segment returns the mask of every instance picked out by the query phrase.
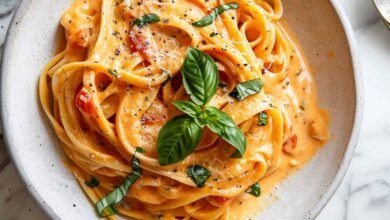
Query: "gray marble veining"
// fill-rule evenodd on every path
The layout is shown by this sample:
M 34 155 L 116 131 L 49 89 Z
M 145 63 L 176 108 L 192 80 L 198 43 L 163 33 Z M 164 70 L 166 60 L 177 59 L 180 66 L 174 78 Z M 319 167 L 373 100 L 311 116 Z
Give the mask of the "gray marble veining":
M 0 41 L 1 45 L 3 45 L 5 34 L 8 26 L 13 14 L 14 9 L 16 6 L 19 0 L 0 0 Z
M 363 77 L 365 85 L 365 92 L 366 100 L 362 134 L 359 141 L 359 145 L 349 170 L 342 184 L 327 206 L 319 216 L 317 220 L 364 220 L 368 219 L 375 220 L 388 220 L 390 215 L 390 119 L 388 115 L 390 111 L 390 74 L 389 70 L 390 52 L 390 33 L 380 21 L 371 2 L 367 0 L 339 0 L 343 5 L 355 31 L 363 65 Z M 10 162 L 0 138 L 0 219 L 47 219 L 42 211 L 37 207 L 18 176 L 14 166 Z M 7 26 L 12 16 L 12 11 L 16 4 L 17 0 L 0 0 L 0 35 L 1 51 Z

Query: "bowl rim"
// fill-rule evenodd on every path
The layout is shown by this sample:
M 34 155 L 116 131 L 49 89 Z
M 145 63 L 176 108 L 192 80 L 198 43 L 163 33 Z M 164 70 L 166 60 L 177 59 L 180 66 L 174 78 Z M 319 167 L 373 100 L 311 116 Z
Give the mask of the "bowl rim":
M 354 31 L 346 13 L 338 0 L 330 0 L 331 3 L 340 20 L 342 26 L 346 35 L 352 61 L 352 65 L 354 77 L 355 91 L 356 97 L 355 101 L 356 105 L 355 110 L 355 114 L 353 126 L 348 144 L 342 161 L 340 167 L 331 183 L 327 188 L 326 192 L 322 196 L 315 206 L 307 212 L 307 219 L 315 219 L 321 212 L 336 192 L 343 180 L 352 160 L 358 143 L 358 139 L 360 134 L 363 117 L 364 99 L 364 85 L 363 81 L 360 57 L 359 55 Z
M 327 188 L 325 192 L 317 203 L 305 214 L 305 219 L 315 219 L 320 213 L 335 193 L 342 182 L 348 169 L 354 154 L 362 124 L 364 100 L 363 92 L 364 88 L 361 70 L 361 64 L 354 35 L 354 31 L 346 14 L 340 3 L 336 0 L 329 0 L 338 17 L 342 26 L 347 39 L 352 62 L 356 97 L 355 104 L 355 116 L 352 130 L 343 159 L 341 163 L 340 167 L 331 183 Z M 40 193 L 31 182 L 31 181 L 24 169 L 23 170 L 22 162 L 14 152 L 12 145 L 8 140 L 9 134 L 6 128 L 8 127 L 9 121 L 6 120 L 6 114 L 4 102 L 5 99 L 3 91 L 5 87 L 3 84 L 7 66 L 4 61 L 7 60 L 11 49 L 8 42 L 12 41 L 11 33 L 15 32 L 17 28 L 17 21 L 23 18 L 24 13 L 29 6 L 32 0 L 20 0 L 18 1 L 15 13 L 10 23 L 4 43 L 4 47 L 0 70 L 1 71 L 0 80 L 0 101 L 1 111 L 0 109 L 1 126 L 3 133 L 3 137 L 4 143 L 12 160 L 16 167 L 17 172 L 31 195 L 40 208 L 45 214 L 54 219 L 61 219 L 48 203 L 46 203 Z

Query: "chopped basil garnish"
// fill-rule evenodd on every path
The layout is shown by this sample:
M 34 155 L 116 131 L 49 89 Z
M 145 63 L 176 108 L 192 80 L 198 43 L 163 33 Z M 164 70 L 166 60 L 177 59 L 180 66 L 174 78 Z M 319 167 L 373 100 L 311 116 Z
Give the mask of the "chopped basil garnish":
M 142 148 L 137 148 L 135 153 L 131 160 L 132 168 L 133 169 L 131 174 L 126 177 L 123 183 L 119 187 L 115 189 L 99 201 L 96 204 L 96 209 L 98 213 L 101 217 L 104 217 L 116 214 L 117 212 L 114 206 L 115 205 L 123 200 L 132 184 L 142 176 L 142 169 L 140 168 L 140 164 L 138 159 L 136 157 L 136 153 L 138 152 L 140 153 L 144 151 Z
M 139 153 L 143 153 L 146 151 L 142 148 L 138 147 L 136 147 L 136 151 L 135 152 Z
M 210 37 L 214 37 L 218 35 L 218 33 L 216 32 L 212 32 L 210 35 Z
M 246 192 L 256 197 L 259 197 L 261 194 L 261 188 L 259 183 L 256 183 L 252 185 Z
M 259 115 L 259 121 L 258 125 L 261 126 L 266 126 L 268 123 L 268 116 L 266 112 L 261 112 Z
M 161 129 L 157 141 L 157 147 L 158 159 L 161 165 L 168 165 L 176 163 L 183 160 L 185 158 L 191 153 L 193 152 L 200 141 L 202 134 L 202 129 L 193 119 L 188 116 L 177 116 L 171 120 L 166 123 Z
M 191 178 L 198 188 L 204 187 L 206 182 L 211 175 L 211 174 L 208 169 L 198 165 L 193 165 L 187 168 L 187 176 Z
M 219 82 L 218 71 L 215 62 L 206 54 L 194 48 L 190 48 L 182 68 L 183 83 L 187 93 L 190 97 L 192 101 L 176 101 L 172 104 L 187 115 L 178 116 L 166 123 L 161 129 L 157 141 L 157 147 L 158 159 L 161 165 L 168 165 L 176 163 L 183 160 L 194 151 L 202 136 L 204 126 L 206 126 L 224 140 L 233 146 L 237 150 L 233 157 L 242 157 L 246 149 L 246 138 L 230 116 L 218 109 L 213 107 L 205 107 L 215 94 L 217 90 Z
M 252 80 L 238 84 L 236 87 L 229 95 L 236 99 L 240 101 L 244 99 L 249 96 L 253 95 L 260 92 L 263 86 L 263 82 L 259 79 L 256 79 Z
M 118 75 L 117 71 L 112 69 L 108 69 L 108 72 L 116 78 L 118 77 Z
M 187 93 L 195 104 L 202 106 L 206 105 L 216 93 L 219 80 L 218 70 L 216 64 L 210 56 L 206 54 L 201 51 L 194 48 L 190 48 L 185 59 L 181 72 L 183 77 L 183 84 Z
M 99 182 L 96 178 L 92 177 L 89 181 L 85 181 L 85 183 L 88 187 L 93 188 L 98 187 L 100 183 Z
M 204 17 L 200 20 L 192 23 L 192 25 L 196 26 L 197 27 L 204 27 L 209 25 L 212 24 L 217 17 L 218 16 L 224 12 L 228 10 L 236 9 L 239 8 L 239 4 L 237 3 L 231 3 L 229 4 L 221 5 L 214 9 L 210 15 Z
M 156 23 L 160 21 L 160 17 L 158 15 L 154 14 L 147 14 L 139 18 L 138 18 L 133 21 L 133 25 L 137 25 L 138 28 L 141 28 L 147 24 Z

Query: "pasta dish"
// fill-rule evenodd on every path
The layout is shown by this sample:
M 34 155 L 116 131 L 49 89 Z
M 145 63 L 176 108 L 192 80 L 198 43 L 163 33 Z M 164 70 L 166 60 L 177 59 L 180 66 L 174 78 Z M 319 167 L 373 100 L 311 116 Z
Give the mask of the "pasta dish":
M 318 106 L 315 83 L 303 56 L 281 18 L 284 10 L 280 0 L 74 0 L 61 19 L 66 38 L 63 48 L 43 69 L 39 83 L 39 94 L 41 103 L 60 141 L 63 150 L 68 158 L 65 162 L 96 209 L 97 217 L 144 219 L 251 219 L 278 183 L 304 165 L 329 138 L 327 112 Z

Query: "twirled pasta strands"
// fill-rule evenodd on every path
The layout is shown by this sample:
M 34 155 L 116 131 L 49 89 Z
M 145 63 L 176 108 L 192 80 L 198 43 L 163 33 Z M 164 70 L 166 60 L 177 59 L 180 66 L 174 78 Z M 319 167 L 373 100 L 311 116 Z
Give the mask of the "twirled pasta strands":
M 228 219 L 233 212 L 230 205 L 242 197 L 248 187 L 277 170 L 283 158 L 282 146 L 290 132 L 292 114 L 283 103 L 275 102 L 278 94 L 270 93 L 272 86 L 278 86 L 290 75 L 289 68 L 294 59 L 300 59 L 294 51 L 294 46 L 278 22 L 282 15 L 283 8 L 280 0 L 236 0 L 240 8 L 222 13 L 211 25 L 204 27 L 194 27 L 191 23 L 209 14 L 211 10 L 219 5 L 234 2 L 210 0 L 145 1 L 141 4 L 131 0 L 75 0 L 63 16 L 61 22 L 65 29 L 67 38 L 66 49 L 53 58 L 42 71 L 39 86 L 40 101 L 70 161 L 68 165 L 91 201 L 95 203 L 114 188 L 132 170 L 129 161 L 138 146 L 146 151 L 138 156 L 144 174 L 132 187 L 122 205 L 117 207 L 121 215 L 138 219 L 149 219 L 163 216 L 165 220 L 179 217 L 186 219 Z M 180 163 L 162 167 L 157 163 L 156 140 L 160 127 L 171 118 L 181 113 L 170 104 L 174 101 L 188 99 L 180 79 L 180 68 L 189 46 L 195 47 L 210 55 L 216 61 L 225 86 L 220 88 L 210 104 L 229 114 L 245 133 L 248 143 L 247 150 L 242 160 L 229 158 L 234 149 L 216 136 L 207 131 L 197 150 Z M 227 95 L 237 84 L 256 78 L 262 78 L 266 87 L 262 92 L 238 102 Z M 196 188 L 193 182 L 187 177 L 186 168 L 194 163 L 208 168 L 212 175 L 204 188 Z M 141 29 L 130 24 L 136 18 L 152 12 L 161 18 L 161 22 L 147 25 Z M 258 127 L 258 114 L 265 111 L 269 117 L 268 126 Z M 90 188 L 83 183 L 92 176 L 100 180 L 100 187 Z M 226 204 L 216 204 L 214 197 L 230 198 Z M 313 115 L 317 114 L 317 107 L 313 99 L 314 106 Z M 297 105 L 297 101 L 293 98 L 287 102 Z

